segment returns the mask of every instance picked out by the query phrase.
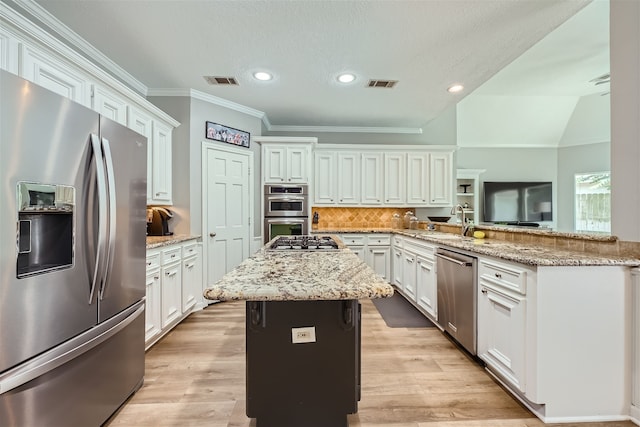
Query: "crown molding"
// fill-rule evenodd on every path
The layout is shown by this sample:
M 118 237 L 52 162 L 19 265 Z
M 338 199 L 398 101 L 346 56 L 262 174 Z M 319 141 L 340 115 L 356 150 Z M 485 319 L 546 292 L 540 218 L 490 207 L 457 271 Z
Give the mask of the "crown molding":
M 337 133 L 362 133 L 385 134 L 422 134 L 422 128 L 387 127 L 365 127 L 343 126 L 298 126 L 276 125 L 272 125 L 269 131 L 286 132 L 314 132 Z
M 59 36 L 63 40 L 69 43 L 87 56 L 96 63 L 101 65 L 107 72 L 140 94 L 146 97 L 148 88 L 142 83 L 105 55 L 56 18 L 45 9 L 33 0 L 11 0 L 14 4 L 21 8 Z

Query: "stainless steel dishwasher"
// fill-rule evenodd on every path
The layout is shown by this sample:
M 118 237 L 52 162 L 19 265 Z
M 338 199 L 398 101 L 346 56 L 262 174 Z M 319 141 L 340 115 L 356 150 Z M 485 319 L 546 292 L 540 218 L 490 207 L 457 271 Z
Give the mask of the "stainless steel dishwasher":
M 466 255 L 442 248 L 438 248 L 436 252 L 437 262 L 437 294 L 438 322 L 442 328 L 468 351 L 476 356 L 476 341 L 477 273 L 477 258 Z

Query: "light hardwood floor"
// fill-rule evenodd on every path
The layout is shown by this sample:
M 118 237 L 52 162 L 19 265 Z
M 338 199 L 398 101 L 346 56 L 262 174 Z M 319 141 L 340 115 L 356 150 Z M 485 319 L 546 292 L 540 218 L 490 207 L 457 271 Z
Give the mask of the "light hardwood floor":
M 482 368 L 461 352 L 437 328 L 388 328 L 371 302 L 362 300 L 362 395 L 358 413 L 349 416 L 349 427 L 535 427 L 546 426 L 489 377 Z M 113 427 L 205 426 L 210 427 L 255 427 L 255 421 L 245 416 L 245 359 L 244 302 L 215 304 L 190 316 L 147 352 L 145 384 L 106 425 Z M 636 427 L 632 422 L 611 423 L 559 424 L 564 427 Z

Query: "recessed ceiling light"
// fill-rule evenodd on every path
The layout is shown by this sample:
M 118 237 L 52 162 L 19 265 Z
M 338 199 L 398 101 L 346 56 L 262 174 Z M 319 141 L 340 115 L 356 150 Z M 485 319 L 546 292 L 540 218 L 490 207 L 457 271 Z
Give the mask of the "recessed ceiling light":
M 447 89 L 448 92 L 453 93 L 461 92 L 464 88 L 464 86 L 460 84 L 454 84 L 450 86 Z
M 342 73 L 344 74 L 340 74 L 337 78 L 338 81 L 342 83 L 349 83 L 353 82 L 356 78 L 357 77 L 353 74 L 349 73 Z
M 258 71 L 260 72 L 256 72 L 253 74 L 254 78 L 255 78 L 262 81 L 268 81 L 272 79 L 273 77 L 270 73 L 262 71 Z

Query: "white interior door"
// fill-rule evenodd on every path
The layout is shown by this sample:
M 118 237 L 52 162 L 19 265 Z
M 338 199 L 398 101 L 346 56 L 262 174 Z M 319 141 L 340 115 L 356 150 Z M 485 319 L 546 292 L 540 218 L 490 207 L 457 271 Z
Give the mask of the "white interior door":
M 215 282 L 249 256 L 251 239 L 251 218 L 252 210 L 250 197 L 251 187 L 250 167 L 253 158 L 251 151 L 245 153 L 224 149 L 205 142 L 203 152 L 203 206 L 205 210 L 203 214 L 203 241 L 206 246 L 207 272 L 205 287 Z

